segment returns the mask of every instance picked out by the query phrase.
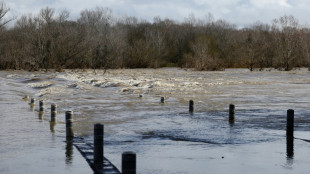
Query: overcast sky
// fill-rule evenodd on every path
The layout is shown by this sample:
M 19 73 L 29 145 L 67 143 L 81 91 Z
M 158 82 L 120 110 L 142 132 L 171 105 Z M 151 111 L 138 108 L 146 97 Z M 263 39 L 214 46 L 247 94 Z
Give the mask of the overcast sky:
M 55 8 L 56 12 L 66 9 L 70 12 L 71 19 L 77 18 L 82 10 L 87 9 L 92 9 L 98 6 L 101 7 L 108 7 L 113 10 L 113 14 L 120 16 L 133 16 L 151 21 L 154 17 L 159 16 L 164 19 L 167 18 L 179 21 L 183 21 L 190 14 L 194 14 L 196 18 L 204 19 L 207 14 L 210 13 L 214 16 L 214 19 L 224 19 L 231 23 L 236 24 L 240 27 L 252 24 L 257 21 L 260 21 L 264 23 L 271 23 L 271 20 L 286 15 L 293 15 L 298 19 L 300 24 L 310 24 L 310 20 L 309 16 L 310 12 L 310 0 L 2 0 L 5 4 L 11 8 L 11 14 L 18 16 L 29 13 L 36 14 L 43 8 L 47 7 Z

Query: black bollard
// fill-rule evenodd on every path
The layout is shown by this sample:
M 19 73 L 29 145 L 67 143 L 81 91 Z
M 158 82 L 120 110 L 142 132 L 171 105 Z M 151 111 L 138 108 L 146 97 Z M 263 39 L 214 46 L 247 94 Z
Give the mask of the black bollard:
M 39 110 L 40 114 L 42 114 L 43 116 L 44 110 L 44 101 L 43 100 L 39 100 Z
M 40 113 L 43 113 L 44 111 L 44 107 L 40 107 L 39 110 Z
M 288 110 L 287 111 L 287 126 L 286 133 L 287 137 L 294 137 L 294 110 L 290 109 Z
M 94 158 L 94 164 L 97 166 L 103 165 L 104 157 L 103 155 L 104 151 L 103 145 L 104 135 L 104 125 L 102 124 L 95 124 L 94 127 L 94 154 L 93 152 Z
M 292 137 L 287 137 L 286 146 L 287 144 L 286 148 L 286 152 L 287 158 L 292 159 L 294 156 L 294 138 Z
M 122 155 L 122 174 L 136 174 L 136 154 L 133 152 L 124 152 Z
M 51 114 L 53 111 L 57 112 L 57 104 L 51 104 Z
M 43 119 L 44 111 L 44 104 L 43 100 L 39 100 L 39 119 L 42 120 Z
M 194 102 L 195 101 L 191 100 L 189 102 L 189 112 L 193 112 L 194 110 Z
M 229 120 L 230 122 L 234 122 L 235 120 L 235 105 L 231 104 L 229 106 Z
M 31 98 L 30 102 L 30 106 L 33 107 L 35 106 L 35 99 L 33 98 Z
M 44 107 L 40 107 L 39 109 L 39 113 L 38 116 L 39 114 L 39 119 L 42 120 L 44 115 Z
M 39 100 L 39 105 L 40 109 L 42 107 L 44 107 L 44 101 L 43 100 Z
M 52 123 L 56 123 L 57 121 L 57 115 L 56 111 L 52 111 L 54 112 L 51 112 L 51 121 Z
M 72 137 L 72 138 L 74 137 L 73 130 L 73 124 L 72 126 L 73 118 L 73 111 L 66 111 L 65 115 L 66 117 L 66 137 L 69 138 L 67 137 Z
M 165 98 L 163 97 L 161 97 L 160 103 L 165 103 Z

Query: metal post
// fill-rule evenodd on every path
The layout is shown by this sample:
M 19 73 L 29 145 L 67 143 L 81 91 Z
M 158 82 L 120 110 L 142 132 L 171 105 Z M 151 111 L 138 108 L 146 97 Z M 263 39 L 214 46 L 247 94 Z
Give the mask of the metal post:
M 191 100 L 189 102 L 189 112 L 193 112 L 194 110 L 194 102 L 195 101 Z
M 57 115 L 56 111 L 52 111 L 54 112 L 51 112 L 51 122 L 56 123 L 57 121 Z
M 122 155 L 122 174 L 136 174 L 136 154 L 133 152 L 124 152 Z
M 43 100 L 39 100 L 39 110 L 40 114 L 43 114 L 44 110 L 44 101 Z
M 234 122 L 235 120 L 235 105 L 231 104 L 229 106 L 229 120 L 230 122 Z
M 43 100 L 39 100 L 39 105 L 40 109 L 42 107 L 44 107 L 44 101 Z
M 99 166 L 103 164 L 104 154 L 103 156 L 104 150 L 103 144 L 104 136 L 104 125 L 102 124 L 95 124 L 94 127 L 94 163 L 97 167 L 99 164 Z
M 73 131 L 73 127 L 72 122 L 73 124 L 73 120 L 72 115 L 73 117 L 73 111 L 66 111 L 65 115 L 66 117 L 66 137 L 69 138 L 67 137 L 71 137 L 73 138 L 74 136 Z
M 286 133 L 287 137 L 294 137 L 294 111 L 293 109 L 289 109 L 288 111 L 287 109 L 287 126 Z
M 287 158 L 293 158 L 294 156 L 294 137 L 287 137 L 287 143 L 286 141 L 287 145 L 286 150 Z
M 163 97 L 161 97 L 160 103 L 165 103 L 165 98 Z
M 32 107 L 36 106 L 35 105 L 35 99 L 33 98 L 31 98 L 30 105 Z
M 51 104 L 51 114 L 53 111 L 57 112 L 57 104 Z
M 43 113 L 44 111 L 44 107 L 40 107 L 39 109 L 40 113 Z

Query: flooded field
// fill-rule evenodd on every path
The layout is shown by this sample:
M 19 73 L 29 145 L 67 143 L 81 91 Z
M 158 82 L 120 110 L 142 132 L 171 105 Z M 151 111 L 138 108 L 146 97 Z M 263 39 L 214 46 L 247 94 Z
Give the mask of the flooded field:
M 92 142 L 93 124 L 102 122 L 105 126 L 105 156 L 121 170 L 121 153 L 125 151 L 134 151 L 137 155 L 137 167 L 138 173 L 170 174 L 235 173 L 308 173 L 310 158 L 310 143 L 301 139 L 310 140 L 310 72 L 304 69 L 287 72 L 272 71 L 258 72 L 250 72 L 245 69 L 230 69 L 219 72 L 198 72 L 172 68 L 170 69 L 154 69 L 116 70 L 101 71 L 85 70 L 69 70 L 60 73 L 54 72 L 40 72 L 4 71 L 0 72 L 0 103 L 1 114 L 0 131 L 0 173 L 16 173 L 14 167 L 15 163 L 20 164 L 31 173 L 42 173 L 38 162 L 43 159 L 50 162 L 45 166 L 54 165 L 57 171 L 62 170 L 70 172 L 87 165 L 73 147 L 73 159 L 68 164 L 68 158 L 65 153 L 67 149 L 63 139 L 65 133 L 64 112 L 72 109 L 74 113 L 74 135 L 83 136 L 87 141 Z M 21 99 L 26 95 L 39 99 L 43 99 L 48 107 L 53 103 L 58 104 L 58 122 L 53 131 L 48 130 L 50 125 L 49 108 L 45 117 L 39 119 L 36 111 L 31 111 L 27 103 Z M 286 125 L 286 109 L 295 109 L 295 140 L 287 140 L 285 135 Z M 228 124 L 228 107 L 231 102 L 236 105 L 236 120 L 234 124 Z M 194 100 L 194 113 L 188 113 L 188 100 Z M 160 103 L 160 97 L 165 97 L 165 103 Z M 90 170 L 76 173 L 92 173 Z

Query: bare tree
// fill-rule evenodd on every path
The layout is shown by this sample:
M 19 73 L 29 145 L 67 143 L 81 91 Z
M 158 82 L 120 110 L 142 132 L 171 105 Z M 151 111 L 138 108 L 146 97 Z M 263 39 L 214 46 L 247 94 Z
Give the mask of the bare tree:
M 215 42 L 209 36 L 205 35 L 200 35 L 202 36 L 197 36 L 197 37 L 192 43 L 191 41 L 190 47 L 192 51 L 192 54 L 186 56 L 189 59 L 190 63 L 189 65 L 193 67 L 197 70 L 218 70 L 222 69 L 221 65 L 221 61 L 214 55 L 214 50 L 212 47 L 212 42 Z
M 112 10 L 108 8 L 104 8 L 98 7 L 96 9 L 90 10 L 87 9 L 81 12 L 80 17 L 77 22 L 82 26 L 86 28 L 87 33 L 86 42 L 88 42 L 89 43 L 88 52 L 90 56 L 88 56 L 88 60 L 90 63 L 91 68 L 95 69 L 98 68 L 103 68 L 107 66 L 109 59 L 108 61 L 109 55 L 108 56 L 110 48 L 111 50 L 111 45 L 108 40 L 109 32 L 111 32 L 110 30 L 113 19 L 112 14 Z
M 16 19 L 16 17 L 11 18 L 9 19 L 5 19 L 5 17 L 10 10 L 10 8 L 6 6 L 7 5 L 2 2 L 0 2 L 0 29 L 10 22 Z
M 273 23 L 273 28 L 275 36 L 274 36 L 277 42 L 278 58 L 278 67 L 287 71 L 292 69 L 291 68 L 295 65 L 292 65 L 295 61 L 297 55 L 297 50 L 299 42 L 298 39 L 298 33 L 299 25 L 297 19 L 290 15 L 291 16 L 284 16 L 274 20 Z
M 41 9 L 39 16 L 42 21 L 48 24 L 51 24 L 52 23 L 54 19 L 55 9 L 47 7 L 45 9 Z
M 300 39 L 301 46 L 304 59 L 304 61 L 306 65 L 307 66 L 309 71 L 310 71 L 310 30 L 308 28 L 304 28 L 300 31 L 302 36 Z

